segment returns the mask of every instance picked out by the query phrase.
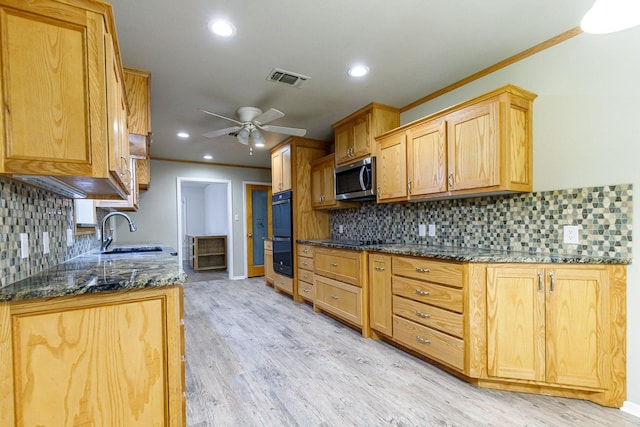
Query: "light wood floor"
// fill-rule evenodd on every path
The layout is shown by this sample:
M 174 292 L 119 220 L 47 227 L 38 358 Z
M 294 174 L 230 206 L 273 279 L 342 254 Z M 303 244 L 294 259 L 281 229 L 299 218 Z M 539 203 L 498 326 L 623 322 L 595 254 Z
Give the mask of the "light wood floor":
M 617 410 L 578 400 L 496 391 L 477 388 L 383 342 L 361 338 L 359 333 L 321 314 L 316 314 L 309 305 L 297 303 L 265 286 L 262 278 L 233 281 L 218 279 L 202 282 L 190 280 L 185 285 L 185 336 L 187 368 L 187 417 L 189 426 L 521 426 L 639 426 L 640 419 Z

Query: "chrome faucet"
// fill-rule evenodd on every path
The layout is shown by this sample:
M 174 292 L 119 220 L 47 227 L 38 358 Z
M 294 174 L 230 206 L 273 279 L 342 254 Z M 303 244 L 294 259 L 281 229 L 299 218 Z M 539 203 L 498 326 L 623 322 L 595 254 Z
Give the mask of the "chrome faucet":
M 120 212 L 111 212 L 105 216 L 102 222 L 101 231 L 101 252 L 104 252 L 112 242 L 112 236 L 105 240 L 105 225 L 108 219 L 114 216 L 122 216 L 128 220 L 130 232 L 135 232 L 137 228 L 128 215 L 124 213 Z

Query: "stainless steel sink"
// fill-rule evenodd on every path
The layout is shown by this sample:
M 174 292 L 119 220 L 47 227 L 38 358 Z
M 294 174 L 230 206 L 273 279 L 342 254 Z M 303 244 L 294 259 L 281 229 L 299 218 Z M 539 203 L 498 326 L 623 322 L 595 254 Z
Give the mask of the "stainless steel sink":
M 117 247 L 107 251 L 101 252 L 104 254 L 121 254 L 136 253 L 155 252 L 159 252 L 163 251 L 162 247 L 158 246 L 139 246 L 135 247 Z

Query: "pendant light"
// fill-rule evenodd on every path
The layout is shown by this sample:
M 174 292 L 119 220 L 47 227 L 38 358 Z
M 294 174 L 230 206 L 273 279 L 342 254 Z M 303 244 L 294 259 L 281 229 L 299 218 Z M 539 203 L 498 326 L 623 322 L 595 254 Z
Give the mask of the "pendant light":
M 593 6 L 584 16 L 580 25 L 582 30 L 587 33 L 596 34 L 605 34 L 619 31 L 640 25 L 640 0 L 596 0 Z

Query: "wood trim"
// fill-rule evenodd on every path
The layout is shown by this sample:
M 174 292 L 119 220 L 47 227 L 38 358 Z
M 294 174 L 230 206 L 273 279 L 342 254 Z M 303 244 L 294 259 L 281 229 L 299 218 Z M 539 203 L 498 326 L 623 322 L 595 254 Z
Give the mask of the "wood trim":
M 154 160 L 172 162 L 203 165 L 212 166 L 230 167 L 237 168 L 256 169 L 265 170 L 271 170 L 271 167 L 256 166 L 242 165 L 222 163 L 210 162 L 195 161 L 189 160 L 180 160 L 167 158 L 157 157 L 150 157 L 150 160 Z
M 417 106 L 432 100 L 481 78 L 486 76 L 535 54 L 559 44 L 576 36 L 582 34 L 580 27 L 575 27 L 532 47 L 514 55 L 471 75 L 421 98 L 399 109 L 401 113 L 405 112 Z
M 0 390 L 2 390 L 2 394 L 0 394 L 0 411 L 3 421 L 7 425 L 14 425 L 15 420 L 14 413 L 14 389 L 13 366 L 13 350 L 11 338 L 12 330 L 12 325 L 10 313 L 10 303 L 0 303 Z

